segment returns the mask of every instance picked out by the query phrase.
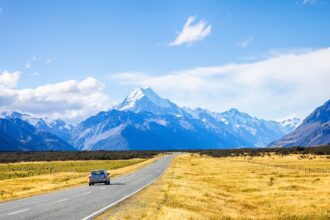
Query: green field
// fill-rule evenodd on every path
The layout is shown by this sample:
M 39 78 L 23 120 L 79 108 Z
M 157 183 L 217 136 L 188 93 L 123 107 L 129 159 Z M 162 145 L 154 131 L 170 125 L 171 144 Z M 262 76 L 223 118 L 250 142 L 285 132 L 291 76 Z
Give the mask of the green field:
M 26 177 L 34 176 L 38 175 L 65 172 L 88 172 L 94 169 L 103 169 L 110 170 L 132 165 L 146 160 L 147 159 L 132 159 L 130 160 L 114 160 L 92 161 L 66 161 L 44 162 L 24 162 L 16 163 L 0 164 L 0 180 L 19 178 Z

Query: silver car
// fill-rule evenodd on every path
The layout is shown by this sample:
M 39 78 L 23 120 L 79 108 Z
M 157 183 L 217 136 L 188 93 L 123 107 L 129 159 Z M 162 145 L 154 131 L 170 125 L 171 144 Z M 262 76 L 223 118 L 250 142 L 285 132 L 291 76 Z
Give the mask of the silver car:
M 94 170 L 93 172 L 92 170 L 89 176 L 89 186 L 94 185 L 96 183 L 103 183 L 107 185 L 110 185 L 110 174 L 105 170 Z

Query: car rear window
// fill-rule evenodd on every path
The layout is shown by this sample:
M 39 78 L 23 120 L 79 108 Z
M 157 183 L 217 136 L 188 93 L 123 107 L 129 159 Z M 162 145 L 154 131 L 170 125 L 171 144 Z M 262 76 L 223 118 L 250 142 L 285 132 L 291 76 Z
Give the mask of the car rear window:
M 94 175 L 99 175 L 104 174 L 104 171 L 92 171 L 91 174 Z

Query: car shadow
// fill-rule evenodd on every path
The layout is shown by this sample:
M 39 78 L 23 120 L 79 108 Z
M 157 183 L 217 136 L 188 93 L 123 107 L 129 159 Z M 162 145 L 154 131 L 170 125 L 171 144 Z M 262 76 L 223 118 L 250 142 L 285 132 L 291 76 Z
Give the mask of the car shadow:
M 115 182 L 114 183 L 110 183 L 110 185 L 125 185 L 125 183 Z

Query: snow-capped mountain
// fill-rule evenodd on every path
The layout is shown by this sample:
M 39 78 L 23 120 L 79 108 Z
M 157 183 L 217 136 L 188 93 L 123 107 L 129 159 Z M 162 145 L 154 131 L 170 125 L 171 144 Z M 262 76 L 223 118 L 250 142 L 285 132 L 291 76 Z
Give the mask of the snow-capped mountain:
M 31 124 L 26 121 L 19 118 L 11 117 L 6 116 L 0 118 L 0 151 L 40 151 L 57 150 L 55 151 L 64 150 L 75 150 L 72 146 L 57 136 L 49 132 L 39 130 Z
M 244 141 L 224 129 L 221 134 L 210 130 L 199 120 L 184 116 L 177 116 L 170 114 L 165 114 L 161 115 L 148 112 L 138 112 L 111 110 L 106 112 L 101 112 L 96 115 L 91 117 L 77 125 L 72 136 L 72 141 L 73 145 L 78 147 L 79 150 L 143 150 L 151 149 L 155 150 L 174 149 L 197 149 L 220 148 L 225 148 L 243 146 L 247 146 Z
M 151 88 L 139 88 L 130 93 L 122 102 L 108 111 L 101 112 L 84 120 L 74 127 L 61 120 L 55 120 L 34 117 L 30 115 L 17 112 L 4 112 L 0 114 L 0 143 L 8 149 L 19 150 L 38 150 L 42 149 L 57 150 L 65 149 L 72 150 L 71 144 L 78 150 L 108 150 L 151 149 L 155 150 L 174 149 L 197 149 L 251 147 L 263 147 L 289 133 L 300 123 L 298 119 L 289 119 L 280 122 L 258 119 L 236 109 L 232 109 L 219 113 L 200 108 L 194 109 L 179 107 L 174 103 L 157 95 Z
M 330 100 L 329 100 L 321 106 L 316 109 L 292 132 L 286 135 L 280 139 L 270 144 L 271 147 L 279 147 L 302 146 L 314 146 L 326 144 L 330 144 Z
M 54 120 L 47 118 L 40 118 L 34 117 L 28 114 L 14 111 L 8 111 L 0 113 L 0 118 L 10 119 L 11 118 L 15 118 L 20 119 L 32 125 L 37 129 L 41 131 L 44 131 L 52 133 L 59 137 L 65 141 L 71 140 L 70 139 L 71 132 L 73 128 L 73 126 L 69 124 L 68 125 L 65 121 L 58 119 Z
M 196 109 L 191 109 L 185 108 L 185 110 L 191 114 L 195 118 L 202 120 L 205 124 L 210 124 L 211 121 L 214 127 L 219 127 L 223 129 L 228 129 L 237 136 L 242 138 L 248 142 L 251 146 L 258 147 L 262 147 L 267 146 L 271 142 L 277 139 L 290 132 L 294 129 L 288 122 L 281 122 L 269 121 L 253 117 L 245 113 L 233 108 L 227 111 L 220 113 L 211 112 L 205 109 L 198 108 Z
M 301 119 L 294 117 L 290 118 L 288 118 L 281 121 L 279 121 L 283 127 L 287 129 L 288 131 L 288 133 L 292 131 L 298 127 L 302 122 Z
M 178 106 L 167 99 L 162 98 L 157 94 L 149 87 L 145 87 L 143 88 L 139 88 L 131 92 L 121 103 L 113 108 L 120 111 L 129 111 L 137 113 L 145 111 L 146 112 L 150 112 L 158 115 L 165 114 L 182 115 L 186 113 Z
M 79 124 L 73 131 L 72 136 L 71 143 L 79 149 L 85 150 L 106 149 L 185 149 L 208 148 L 252 147 L 262 147 L 290 132 L 289 128 L 284 126 L 279 122 L 262 120 L 251 116 L 247 114 L 234 109 L 221 113 L 216 113 L 200 108 L 195 109 L 181 108 L 167 99 L 162 98 L 149 88 L 140 88 L 130 93 L 122 102 L 109 111 L 100 113 L 87 119 Z

